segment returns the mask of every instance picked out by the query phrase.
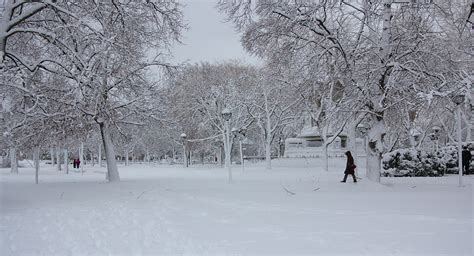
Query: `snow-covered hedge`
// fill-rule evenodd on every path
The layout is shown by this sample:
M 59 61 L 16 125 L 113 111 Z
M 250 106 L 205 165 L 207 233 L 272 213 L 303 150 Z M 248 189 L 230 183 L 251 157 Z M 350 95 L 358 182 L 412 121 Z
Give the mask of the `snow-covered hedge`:
M 457 147 L 454 145 L 449 145 L 439 149 L 437 152 L 430 152 L 411 149 L 398 149 L 384 155 L 382 162 L 383 165 L 382 176 L 398 177 L 411 176 L 441 176 L 445 174 L 458 174 L 458 160 Z M 474 142 L 464 143 L 472 153 L 474 151 Z M 474 159 L 472 159 L 470 163 L 470 173 L 474 172 Z
M 444 147 L 440 149 L 443 158 L 446 163 L 446 173 L 451 174 L 458 174 L 459 168 L 458 166 L 457 147 L 453 145 L 449 145 Z
M 446 163 L 447 170 L 446 171 L 447 174 L 458 174 L 458 168 L 457 146 L 453 145 L 449 145 L 440 149 L 443 155 L 444 160 Z M 471 153 L 474 152 L 474 145 L 473 141 L 468 143 L 463 143 L 463 146 L 467 146 Z M 474 169 L 474 161 L 472 161 L 474 157 L 474 154 L 472 159 L 471 157 L 471 159 L 469 169 L 470 169 L 470 173 L 472 173 Z
M 384 155 L 382 164 L 383 164 L 382 176 L 389 177 L 424 176 L 442 176 L 446 171 L 446 159 L 442 151 L 435 152 L 429 152 L 410 149 L 399 149 Z

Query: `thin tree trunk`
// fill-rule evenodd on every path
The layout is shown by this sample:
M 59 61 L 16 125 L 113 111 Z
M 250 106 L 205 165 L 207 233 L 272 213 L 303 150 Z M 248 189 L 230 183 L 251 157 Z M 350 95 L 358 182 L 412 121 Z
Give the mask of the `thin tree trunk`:
M 92 151 L 94 150 L 91 150 L 90 155 L 89 153 L 91 164 L 92 162 L 92 167 L 96 166 L 95 165 L 95 161 L 93 152 Z
M 102 167 L 102 157 L 101 153 L 102 151 L 101 147 L 101 143 L 99 143 L 98 150 L 98 163 L 99 167 Z
M 55 148 L 50 148 L 50 153 L 51 163 L 53 167 L 55 164 L 54 149 Z
M 348 126 L 348 136 L 347 147 L 349 151 L 351 151 L 355 161 L 356 166 L 358 161 L 357 147 L 357 143 L 356 128 L 356 124 L 355 122 L 351 122 Z
M 192 160 L 191 162 L 192 156 L 192 151 L 189 151 L 187 155 L 188 166 L 191 165 L 192 165 Z
M 84 144 L 85 143 L 81 142 L 80 153 L 79 152 L 80 168 L 81 174 L 83 174 L 83 167 L 85 163 L 84 158 L 83 149 L 84 151 Z
M 99 122 L 99 125 L 106 156 L 107 170 L 107 177 L 109 182 L 116 182 L 120 181 L 120 177 L 119 174 L 115 157 L 115 154 L 112 141 L 109 132 L 107 123 L 105 121 L 103 122 Z
M 266 132 L 265 151 L 266 165 L 266 169 L 269 170 L 271 169 L 271 143 L 272 137 L 271 122 L 271 118 L 270 111 L 268 107 L 268 101 L 267 92 L 265 88 L 264 90 L 265 107 L 266 117 Z
M 218 166 L 221 167 L 222 167 L 222 148 L 219 144 L 218 148 L 217 157 Z
M 129 164 L 129 153 L 130 152 L 126 151 L 125 156 L 125 166 L 128 166 Z
M 269 139 L 267 139 L 265 145 L 265 153 L 266 165 L 266 169 L 269 170 L 272 168 L 271 163 L 271 142 L 269 142 Z
M 17 148 L 13 147 L 11 148 L 10 149 L 10 157 L 11 173 L 18 174 L 18 160 L 16 154 L 16 149 Z
M 34 150 L 34 157 L 35 175 L 35 183 L 38 184 L 39 182 L 39 177 L 40 161 L 39 162 L 40 154 L 40 149 L 39 147 L 35 147 Z
M 359 166 L 360 161 L 359 160 L 359 156 L 357 148 L 357 137 L 356 133 L 357 123 L 355 119 L 353 122 L 349 123 L 348 130 L 348 143 L 347 145 L 350 152 L 351 150 L 354 160 L 354 164 L 357 166 Z M 357 176 L 358 178 L 358 169 L 360 168 L 356 168 L 355 171 L 356 178 Z
M 69 172 L 68 163 L 68 150 L 66 149 L 64 149 L 64 166 L 66 174 L 70 173 Z
M 62 170 L 61 163 L 60 150 L 59 146 L 57 149 L 56 147 L 56 154 L 57 166 L 57 170 L 60 171 Z

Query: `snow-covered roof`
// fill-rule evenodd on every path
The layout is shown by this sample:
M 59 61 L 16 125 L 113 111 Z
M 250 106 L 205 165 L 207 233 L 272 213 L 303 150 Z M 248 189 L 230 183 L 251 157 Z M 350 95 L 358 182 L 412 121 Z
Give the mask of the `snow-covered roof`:
M 319 137 L 320 135 L 320 134 L 317 127 L 315 126 L 313 127 L 304 127 L 301 131 L 301 133 L 297 136 L 300 137 Z M 347 136 L 347 135 L 344 131 L 340 133 L 339 136 Z M 327 135 L 330 136 L 334 135 L 333 134 L 333 131 L 330 130 Z

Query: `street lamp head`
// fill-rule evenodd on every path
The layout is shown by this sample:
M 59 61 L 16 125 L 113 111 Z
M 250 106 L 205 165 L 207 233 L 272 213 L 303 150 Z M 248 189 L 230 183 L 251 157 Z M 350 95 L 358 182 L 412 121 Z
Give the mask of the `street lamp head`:
M 437 126 L 433 126 L 432 129 L 435 134 L 440 133 L 438 132 L 442 129 L 441 128 Z
M 434 141 L 435 139 L 436 141 L 437 137 L 435 133 L 431 133 L 427 136 L 429 136 L 430 140 Z
M 183 133 L 180 135 L 181 139 L 185 140 L 187 136 L 185 133 Z
M 234 136 L 238 135 L 239 131 L 237 128 L 233 127 L 231 130 L 231 131 Z
M 452 99 L 455 104 L 458 105 L 462 104 L 464 101 L 464 95 L 462 94 L 458 94 L 454 96 L 453 97 Z
M 232 115 L 231 111 L 227 108 L 224 108 L 221 113 L 222 116 L 225 121 L 229 121 Z
M 369 128 L 364 125 L 365 124 L 359 123 L 356 128 L 357 128 L 358 131 L 363 135 L 365 135 L 368 129 Z
M 242 127 L 239 132 L 241 135 L 245 137 L 246 136 L 247 128 L 243 127 Z

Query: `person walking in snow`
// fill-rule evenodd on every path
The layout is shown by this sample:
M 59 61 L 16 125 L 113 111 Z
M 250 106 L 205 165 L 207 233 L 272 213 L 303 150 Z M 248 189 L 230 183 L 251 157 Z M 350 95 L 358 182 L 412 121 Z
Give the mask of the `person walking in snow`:
M 81 162 L 79 158 L 77 158 L 76 161 L 76 165 L 77 169 L 79 169 L 80 165 Z
M 472 156 L 470 152 L 467 147 L 468 146 L 463 146 L 462 155 L 462 162 L 463 174 L 468 175 L 469 173 L 469 169 L 470 161 L 472 157 Z
M 77 163 L 77 161 L 75 157 L 73 160 L 73 168 L 76 169 Z
M 358 182 L 357 181 L 355 174 L 355 170 L 356 166 L 354 163 L 354 160 L 350 151 L 346 151 L 345 154 L 347 158 L 346 168 L 345 169 L 344 174 L 345 174 L 343 179 L 341 182 L 345 183 L 349 174 L 352 175 L 354 183 Z

